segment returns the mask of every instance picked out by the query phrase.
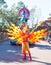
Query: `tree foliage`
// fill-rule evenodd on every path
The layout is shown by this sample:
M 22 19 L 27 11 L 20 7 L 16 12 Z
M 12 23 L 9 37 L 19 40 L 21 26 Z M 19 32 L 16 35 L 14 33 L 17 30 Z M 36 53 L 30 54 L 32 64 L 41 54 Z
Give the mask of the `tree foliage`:
M 14 3 L 13 6 L 12 5 L 11 9 L 7 9 L 7 11 L 5 7 L 4 7 L 0 9 L 0 18 L 2 18 L 2 20 L 0 21 L 4 22 L 7 21 L 9 25 L 11 21 L 12 22 L 16 25 L 18 26 L 20 22 L 19 18 L 18 17 L 18 12 L 20 8 L 24 6 L 23 2 L 19 1 L 21 2 L 18 2 L 18 6 L 17 7 Z M 21 5 L 22 5 L 22 6 L 21 7 Z M 3 9 L 4 9 L 4 10 L 3 11 Z M 4 21 L 4 20 L 5 20 L 6 21 Z

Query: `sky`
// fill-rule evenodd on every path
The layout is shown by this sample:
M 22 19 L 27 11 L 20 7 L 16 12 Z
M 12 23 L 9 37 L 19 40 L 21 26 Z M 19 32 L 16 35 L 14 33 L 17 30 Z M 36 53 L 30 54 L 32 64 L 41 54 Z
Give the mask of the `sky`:
M 33 7 L 37 6 L 37 8 L 40 8 L 41 12 L 40 20 L 41 19 L 42 20 L 48 18 L 49 14 L 50 12 L 51 14 L 51 0 L 5 0 L 5 1 L 10 8 L 14 3 L 16 4 L 20 1 L 24 2 L 25 5 L 28 6 L 28 9 L 32 9 Z

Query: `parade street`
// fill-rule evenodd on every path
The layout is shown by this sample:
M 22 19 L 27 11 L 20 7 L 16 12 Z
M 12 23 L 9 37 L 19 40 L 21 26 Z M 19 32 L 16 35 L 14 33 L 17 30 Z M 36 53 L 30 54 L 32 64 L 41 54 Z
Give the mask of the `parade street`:
M 51 44 L 50 44 L 46 41 L 41 41 L 40 43 L 36 43 L 35 45 L 30 46 L 30 49 L 32 57 L 32 61 L 29 60 L 29 57 L 27 53 L 27 59 L 25 60 L 23 60 L 23 57 L 21 53 L 21 46 L 16 45 L 18 46 L 15 45 L 11 45 L 9 40 L 6 41 L 0 41 L 0 65 L 51 65 Z

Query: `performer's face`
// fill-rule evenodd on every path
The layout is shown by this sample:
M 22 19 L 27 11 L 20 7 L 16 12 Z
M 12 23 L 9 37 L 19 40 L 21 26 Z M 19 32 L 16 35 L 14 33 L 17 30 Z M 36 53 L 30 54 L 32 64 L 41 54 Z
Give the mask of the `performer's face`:
M 25 23 L 23 21 L 22 25 L 25 26 Z

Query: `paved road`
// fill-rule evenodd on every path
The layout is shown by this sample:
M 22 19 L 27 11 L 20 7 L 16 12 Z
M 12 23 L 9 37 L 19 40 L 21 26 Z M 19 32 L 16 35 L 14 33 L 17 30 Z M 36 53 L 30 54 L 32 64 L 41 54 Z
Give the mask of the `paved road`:
M 21 65 L 51 65 L 51 46 L 48 42 L 42 41 L 39 43 L 34 44 L 36 45 L 30 46 L 30 50 L 32 55 L 32 61 L 29 61 L 28 53 L 27 55 L 27 60 L 26 61 L 22 60 L 23 57 L 21 53 L 21 46 L 10 45 L 10 41 L 8 40 L 6 41 L 0 42 L 0 65 L 18 65 L 16 64 Z

